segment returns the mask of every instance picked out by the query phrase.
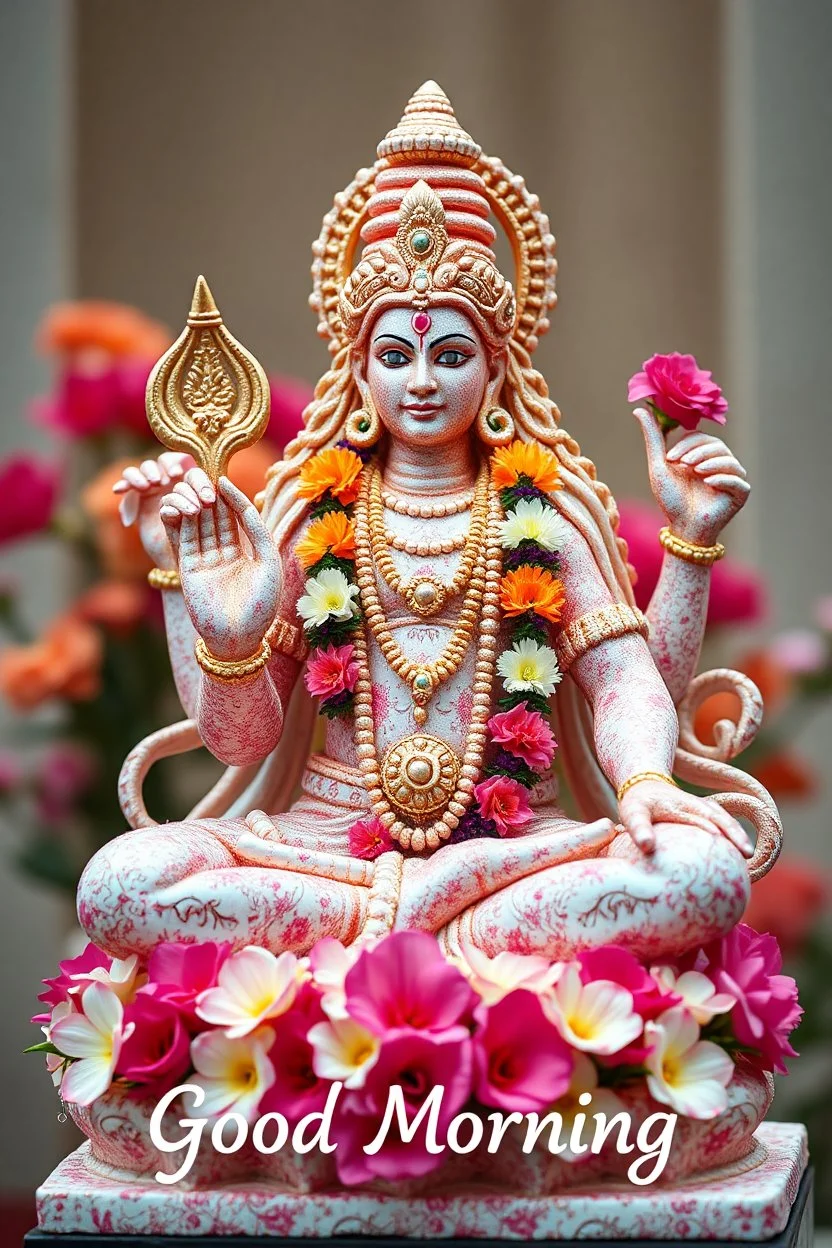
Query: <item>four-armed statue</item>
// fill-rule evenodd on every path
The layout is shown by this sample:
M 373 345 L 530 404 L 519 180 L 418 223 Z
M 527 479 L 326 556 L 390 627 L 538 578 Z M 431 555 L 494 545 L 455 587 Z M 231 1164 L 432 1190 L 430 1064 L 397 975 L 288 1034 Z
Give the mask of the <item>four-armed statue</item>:
M 720 532 L 749 496 L 744 470 L 721 439 L 690 429 L 668 447 L 655 403 L 637 409 L 654 494 L 665 516 L 663 569 L 647 613 L 638 611 L 614 499 L 569 433 L 531 357 L 555 302 L 554 240 L 535 196 L 461 128 L 443 91 L 429 81 L 326 217 L 314 251 L 312 304 L 333 357 L 296 436 L 252 503 L 223 476 L 229 456 L 262 433 L 269 401 L 262 369 L 229 334 L 201 277 L 185 332 L 158 363 L 148 384 L 148 419 L 168 451 L 125 472 L 117 485 L 124 522 L 137 524 L 163 598 L 172 667 L 186 719 L 137 745 L 122 770 L 121 801 L 130 829 L 96 853 L 80 881 L 78 915 L 93 945 L 42 997 L 54 1006 L 45 1043 L 75 1118 L 89 1136 L 93 1162 L 67 1160 L 42 1197 L 52 1229 L 85 1229 L 94 1214 L 129 1232 L 118 1176 L 175 1172 L 179 1162 L 151 1147 L 148 1126 L 160 1092 L 185 1078 L 205 1094 L 208 1114 L 301 1113 L 344 1084 L 339 1159 L 202 1152 L 188 1182 L 204 1189 L 262 1176 L 274 1224 L 297 1234 L 412 1231 L 412 1200 L 431 1187 L 438 1158 L 424 1151 L 367 1161 L 355 1142 L 372 1137 L 382 1092 L 406 1082 L 414 1115 L 433 1085 L 447 1084 L 476 1126 L 490 1106 L 577 1113 L 595 1094 L 644 1125 L 662 1104 L 682 1116 L 666 1176 L 762 1160 L 755 1138 L 799 1012 L 771 939 L 738 927 L 752 884 L 778 857 L 781 824 L 768 793 L 729 761 L 753 739 L 763 711 L 756 687 L 733 671 L 695 675 Z M 611 1145 L 589 1158 L 529 1156 L 514 1142 L 502 1156 L 484 1149 L 448 1163 L 443 1183 L 475 1181 L 514 1200 L 628 1173 Z M 183 822 L 158 824 L 145 809 L 141 783 L 155 761 L 205 744 L 227 770 Z M 239 1234 L 263 1221 L 261 1195 L 238 1191 L 236 1205 L 204 1192 L 204 1225 Z M 143 1229 L 193 1232 L 194 1200 L 161 1205 L 158 1189 L 138 1200 Z M 704 697 L 726 689 L 739 697 L 738 722 L 720 721 L 709 744 L 697 739 L 693 719 Z M 443 1234 L 496 1234 L 501 1205 L 446 1207 Z M 368 1178 L 368 1191 L 405 1201 L 373 1222 L 366 1205 L 337 1203 Z M 496 266 L 494 219 L 507 233 L 515 258 L 511 283 Z M 568 1223 L 542 1206 L 521 1214 L 547 1235 Z M 572 797 L 563 809 L 553 768 L 556 750 Z M 340 1193 L 331 1206 L 302 1203 L 309 1189 Z M 318 710 L 327 724 L 320 752 L 311 750 Z M 716 1213 L 706 1213 L 708 1233 L 725 1237 Z

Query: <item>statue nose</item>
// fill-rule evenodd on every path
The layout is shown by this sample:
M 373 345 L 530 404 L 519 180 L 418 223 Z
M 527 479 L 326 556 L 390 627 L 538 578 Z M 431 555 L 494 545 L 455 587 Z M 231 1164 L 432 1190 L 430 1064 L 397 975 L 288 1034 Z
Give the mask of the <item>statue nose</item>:
M 437 383 L 435 379 L 424 354 L 420 353 L 416 360 L 415 370 L 411 377 L 408 388 L 412 394 L 420 397 L 431 393 L 437 389 Z

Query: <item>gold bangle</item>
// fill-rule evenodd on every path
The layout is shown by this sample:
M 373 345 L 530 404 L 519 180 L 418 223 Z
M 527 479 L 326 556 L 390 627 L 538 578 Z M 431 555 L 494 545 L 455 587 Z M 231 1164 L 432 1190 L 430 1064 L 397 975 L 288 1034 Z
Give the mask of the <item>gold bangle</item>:
M 617 791 L 617 800 L 620 802 L 626 792 L 632 787 L 641 781 L 650 780 L 662 781 L 678 787 L 672 776 L 668 774 L 654 771 L 644 771 L 631 776 L 620 785 Z
M 659 540 L 661 545 L 671 554 L 686 561 L 708 567 L 725 556 L 725 547 L 722 543 L 718 542 L 710 546 L 703 546 L 692 543 L 672 533 L 668 526 L 664 526 L 659 532 Z
M 147 581 L 152 588 L 162 590 L 181 590 L 181 581 L 179 572 L 172 569 L 162 569 L 154 566 L 147 574 Z
M 238 660 L 221 660 L 211 654 L 202 638 L 198 636 L 195 646 L 195 657 L 202 670 L 215 679 L 223 683 L 239 683 L 256 677 L 269 661 L 271 656 L 271 649 L 265 638 L 261 643 L 257 653 L 246 659 Z
M 611 603 L 581 616 L 560 632 L 554 644 L 561 670 L 565 673 L 571 665 L 592 648 L 608 640 L 614 640 L 634 632 L 646 638 L 649 631 L 646 619 L 639 610 L 624 603 Z

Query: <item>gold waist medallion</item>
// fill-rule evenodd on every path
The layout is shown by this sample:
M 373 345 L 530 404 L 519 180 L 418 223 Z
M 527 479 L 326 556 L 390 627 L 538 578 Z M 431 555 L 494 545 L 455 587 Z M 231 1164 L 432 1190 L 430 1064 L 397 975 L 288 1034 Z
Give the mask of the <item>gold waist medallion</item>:
M 383 757 L 381 771 L 381 786 L 388 801 L 401 814 L 414 821 L 426 818 L 445 808 L 454 796 L 461 770 L 461 759 L 447 743 L 429 734 L 415 733 L 390 746 Z

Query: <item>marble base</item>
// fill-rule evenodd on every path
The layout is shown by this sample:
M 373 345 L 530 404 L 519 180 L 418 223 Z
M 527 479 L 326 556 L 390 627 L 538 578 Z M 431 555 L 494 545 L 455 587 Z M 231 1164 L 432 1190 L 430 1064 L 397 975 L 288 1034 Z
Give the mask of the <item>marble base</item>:
M 807 1163 L 806 1129 L 798 1124 L 763 1123 L 757 1130 L 753 1152 L 733 1165 L 684 1180 L 642 1188 L 613 1181 L 544 1198 L 495 1195 L 487 1189 L 437 1189 L 431 1196 L 406 1198 L 342 1189 L 330 1192 L 296 1193 L 262 1180 L 194 1190 L 164 1187 L 152 1180 L 136 1180 L 93 1160 L 87 1142 L 62 1162 L 37 1192 L 39 1231 L 59 1235 L 220 1236 L 329 1238 L 334 1236 L 399 1237 L 426 1239 L 482 1238 L 510 1240 L 658 1240 L 680 1242 L 703 1239 L 746 1243 L 775 1239 L 787 1225 Z

